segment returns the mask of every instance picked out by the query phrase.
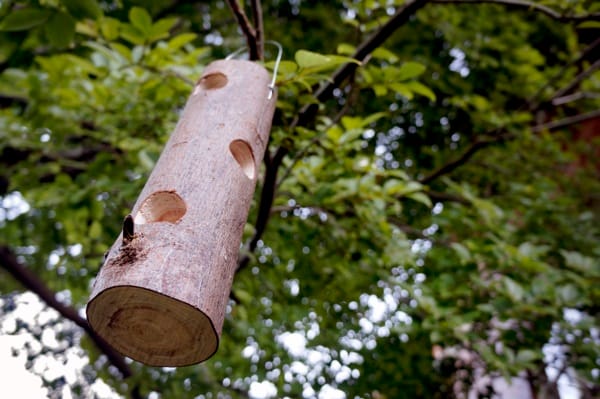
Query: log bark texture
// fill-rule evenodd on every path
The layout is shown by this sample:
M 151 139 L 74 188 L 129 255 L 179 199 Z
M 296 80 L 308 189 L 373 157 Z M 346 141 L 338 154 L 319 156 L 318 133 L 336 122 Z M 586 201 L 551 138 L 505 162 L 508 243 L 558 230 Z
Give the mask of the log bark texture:
M 253 62 L 238 60 L 223 60 L 211 63 L 205 70 L 189 99 L 178 123 L 124 226 L 124 231 L 112 246 L 94 284 L 87 310 L 88 321 L 96 332 L 122 354 L 149 365 L 158 366 L 183 366 L 200 362 L 212 356 L 217 350 L 240 247 L 241 238 L 256 184 L 257 172 L 266 148 L 277 96 L 270 96 L 270 76 L 263 67 Z

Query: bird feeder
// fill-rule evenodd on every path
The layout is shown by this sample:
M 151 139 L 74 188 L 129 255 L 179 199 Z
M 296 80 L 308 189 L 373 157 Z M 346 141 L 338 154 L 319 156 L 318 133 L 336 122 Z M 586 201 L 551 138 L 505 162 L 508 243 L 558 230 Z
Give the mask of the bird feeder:
M 87 308 L 88 321 L 95 332 L 123 355 L 152 366 L 184 366 L 204 361 L 216 352 L 218 345 L 239 253 L 242 234 L 255 188 L 258 171 L 267 143 L 276 101 L 274 82 L 264 68 L 256 63 L 244 60 L 227 59 L 213 62 L 204 71 L 187 102 L 180 119 L 124 225 L 122 233 L 107 253 L 104 263 L 96 278 Z

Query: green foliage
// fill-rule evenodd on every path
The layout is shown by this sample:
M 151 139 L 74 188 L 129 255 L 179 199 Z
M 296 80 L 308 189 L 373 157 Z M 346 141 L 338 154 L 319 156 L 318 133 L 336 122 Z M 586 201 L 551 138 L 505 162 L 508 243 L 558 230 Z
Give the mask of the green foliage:
M 316 397 L 321 389 L 336 387 L 351 397 L 390 398 L 441 398 L 465 395 L 478 373 L 494 376 L 543 375 L 550 362 L 543 349 L 553 344 L 580 382 L 595 390 L 599 385 L 598 304 L 600 300 L 600 236 L 597 138 L 579 134 L 578 125 L 549 131 L 531 126 L 599 109 L 597 75 L 581 81 L 582 98 L 553 106 L 552 97 L 594 61 L 576 62 L 590 41 L 585 37 L 594 26 L 555 20 L 532 9 L 514 9 L 492 4 L 428 4 L 364 60 L 354 60 L 356 49 L 379 29 L 404 2 L 377 1 L 293 2 L 264 1 L 265 36 L 283 43 L 284 55 L 277 76 L 279 97 L 268 151 L 285 148 L 268 224 L 249 263 L 236 277 L 218 354 L 202 365 L 171 370 L 131 364 L 133 375 L 124 384 L 107 367 L 97 349 L 85 337 L 81 343 L 93 365 L 90 370 L 124 396 L 135 388 L 145 397 L 153 390 L 166 399 L 205 396 L 247 397 L 253 382 L 270 381 L 279 396 Z M 0 13 L 0 245 L 8 245 L 52 290 L 69 292 L 73 306 L 85 306 L 91 280 L 153 167 L 203 66 L 244 44 L 224 2 L 127 2 L 63 1 L 6 2 Z M 350 62 L 357 69 L 322 103 L 314 97 L 317 90 L 332 82 L 332 74 Z M 592 12 L 596 3 L 548 1 L 540 3 L 568 16 Z M 243 240 L 254 237 L 262 177 Z M 4 295 L 22 289 L 1 270 L 0 291 Z M 316 117 L 303 124 L 296 117 L 314 104 Z M 294 351 L 283 338 L 300 340 L 305 351 Z M 18 212 L 12 198 L 24 198 L 30 209 Z M 274 70 L 273 53 L 267 53 L 265 67 Z
M 76 21 L 69 13 L 57 12 L 50 17 L 45 25 L 45 32 L 49 41 L 54 47 L 61 48 L 67 47 L 73 40 L 75 32 Z
M 95 0 L 61 0 L 61 2 L 66 8 L 71 15 L 77 19 L 81 19 L 88 18 L 94 19 L 99 17 L 102 15 L 102 11 L 97 1 Z
M 50 12 L 44 9 L 30 8 L 25 8 L 16 10 L 5 17 L 0 23 L 0 30 L 5 31 L 23 31 L 40 25 L 46 21 L 50 17 Z

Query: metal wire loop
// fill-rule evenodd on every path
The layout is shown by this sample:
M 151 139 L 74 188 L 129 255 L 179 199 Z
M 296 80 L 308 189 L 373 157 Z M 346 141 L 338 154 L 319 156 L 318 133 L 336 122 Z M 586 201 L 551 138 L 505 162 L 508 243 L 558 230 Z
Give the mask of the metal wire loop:
M 272 79 L 268 86 L 270 91 L 269 92 L 268 99 L 271 99 L 275 90 L 275 85 L 277 77 L 278 69 L 281 61 L 283 49 L 280 43 L 272 40 L 267 40 L 264 44 L 272 44 L 278 48 L 278 52 L 273 70 Z M 224 60 L 229 60 L 243 53 L 246 47 L 241 47 L 228 55 Z

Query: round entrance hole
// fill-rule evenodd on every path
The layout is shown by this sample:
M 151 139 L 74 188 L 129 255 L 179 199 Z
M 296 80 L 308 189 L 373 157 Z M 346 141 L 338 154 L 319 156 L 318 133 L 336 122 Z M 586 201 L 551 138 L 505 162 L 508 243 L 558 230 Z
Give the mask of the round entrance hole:
M 232 154 L 234 158 L 237 162 L 246 176 L 250 179 L 254 179 L 255 173 L 255 162 L 252 150 L 250 146 L 246 141 L 238 139 L 231 142 L 229 147 Z
M 137 224 L 141 224 L 157 222 L 165 222 L 176 223 L 186 214 L 186 205 L 183 199 L 173 191 L 159 191 L 152 194 L 145 199 L 135 217 L 133 221 Z
M 194 95 L 198 94 L 202 90 L 212 90 L 221 88 L 228 84 L 228 80 L 225 74 L 219 72 L 215 72 L 206 75 L 200 78 L 195 88 L 193 93 Z

